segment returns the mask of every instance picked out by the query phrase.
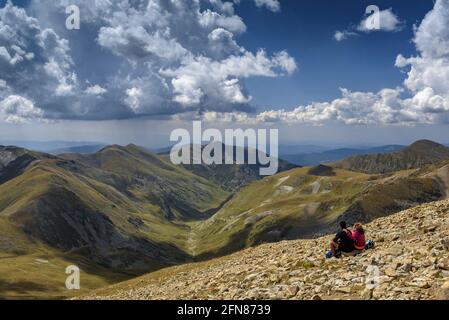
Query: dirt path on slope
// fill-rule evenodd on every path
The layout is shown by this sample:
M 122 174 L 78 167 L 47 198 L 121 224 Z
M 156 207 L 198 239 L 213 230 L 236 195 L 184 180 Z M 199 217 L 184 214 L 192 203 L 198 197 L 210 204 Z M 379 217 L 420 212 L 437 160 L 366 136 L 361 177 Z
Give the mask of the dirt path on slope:
M 197 256 L 198 241 L 196 229 L 198 226 L 200 222 L 197 222 L 189 226 L 191 227 L 190 228 L 189 233 L 187 240 L 186 247 L 189 253 L 193 259 Z

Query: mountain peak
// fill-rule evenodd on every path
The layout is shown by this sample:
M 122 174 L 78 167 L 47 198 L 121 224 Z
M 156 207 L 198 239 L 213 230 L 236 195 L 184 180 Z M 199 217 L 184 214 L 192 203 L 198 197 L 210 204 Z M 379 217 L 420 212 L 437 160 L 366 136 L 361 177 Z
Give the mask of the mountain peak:
M 28 155 L 37 159 L 40 158 L 53 159 L 54 157 L 52 155 L 40 152 L 32 151 L 21 147 L 13 146 L 0 146 L 0 166 L 6 166 L 7 164 L 24 155 Z
M 440 149 L 449 149 L 443 145 L 430 140 L 428 140 L 422 139 L 424 140 L 419 140 L 410 145 L 406 150 L 414 150 L 424 152 L 430 150 L 434 150 L 435 148 Z
M 134 151 L 141 151 L 145 149 L 135 144 L 129 144 L 125 146 L 116 144 L 112 144 L 114 145 L 110 145 L 106 146 L 97 152 L 102 153 L 106 151 L 122 151 L 126 152 L 131 153 Z
M 109 151 L 126 150 L 126 147 L 120 146 L 122 145 L 114 144 L 112 145 L 108 145 L 103 148 L 97 152 L 100 153 L 101 153 Z

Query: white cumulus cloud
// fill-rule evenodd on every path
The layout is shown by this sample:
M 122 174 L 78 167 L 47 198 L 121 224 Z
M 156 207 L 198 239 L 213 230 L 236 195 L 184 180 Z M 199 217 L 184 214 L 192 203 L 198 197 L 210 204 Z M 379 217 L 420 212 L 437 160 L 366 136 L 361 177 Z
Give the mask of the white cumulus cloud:
M 273 77 L 288 76 L 297 70 L 297 62 L 284 50 L 269 53 L 262 50 L 249 51 L 238 43 L 238 37 L 247 30 L 245 23 L 235 10 L 236 1 L 212 0 L 100 0 L 36 0 L 29 3 L 25 10 L 8 1 L 0 11 L 0 75 L 5 84 L 0 92 L 0 100 L 12 95 L 28 97 L 43 113 L 43 117 L 53 119 L 119 119 L 145 115 L 170 115 L 182 112 L 233 111 L 251 110 L 251 96 L 242 80 L 254 76 Z M 69 4 L 80 7 L 82 28 L 75 33 L 64 29 L 65 9 Z M 280 11 L 280 2 L 272 0 L 254 0 L 254 5 L 273 11 Z M 84 52 L 78 48 L 90 48 L 89 52 Z
M 270 10 L 274 12 L 276 12 L 280 11 L 281 7 L 280 2 L 277 0 L 254 0 L 256 4 L 256 6 L 261 7 L 265 7 Z
M 42 110 L 34 106 L 33 102 L 23 97 L 15 95 L 11 95 L 0 101 L 0 120 L 11 123 L 23 123 L 28 121 L 42 118 L 43 114 Z
M 401 20 L 393 11 L 391 7 L 390 9 L 381 10 L 377 12 L 369 14 L 362 19 L 357 26 L 353 26 L 341 31 L 337 30 L 334 34 L 334 39 L 339 42 L 346 40 L 351 37 L 357 36 L 361 33 L 368 33 L 381 31 L 388 32 L 396 32 L 400 31 L 404 28 L 405 22 Z
M 101 87 L 102 86 L 96 85 L 94 85 L 89 87 L 84 91 L 89 95 L 100 96 L 106 93 L 107 91 L 106 89 Z
M 336 31 L 334 35 L 334 39 L 339 42 L 347 39 L 350 37 L 359 35 L 358 34 L 358 33 L 345 30 L 343 31 Z
M 373 28 L 375 21 L 374 14 L 368 16 L 361 21 L 357 28 L 358 31 L 366 32 L 381 31 L 385 31 L 389 32 L 400 31 L 403 27 L 403 22 L 399 18 L 392 10 L 392 8 L 388 8 L 390 9 L 381 10 L 377 13 L 378 15 L 379 28 Z
M 251 123 L 269 122 L 302 123 L 317 125 L 332 122 L 337 122 L 352 125 L 407 125 L 445 123 L 449 122 L 449 0 L 437 0 L 433 8 L 415 30 L 414 42 L 418 53 L 417 56 L 407 58 L 402 55 L 398 55 L 395 62 L 397 68 L 408 68 L 402 88 L 386 88 L 376 92 L 357 92 L 346 89 L 341 89 L 341 97 L 328 102 L 316 102 L 296 107 L 292 110 L 276 109 L 266 111 L 255 114 L 247 114 L 243 116 L 239 113 L 216 113 L 205 115 L 204 118 L 209 121 L 229 121 L 229 119 L 237 119 L 241 122 Z

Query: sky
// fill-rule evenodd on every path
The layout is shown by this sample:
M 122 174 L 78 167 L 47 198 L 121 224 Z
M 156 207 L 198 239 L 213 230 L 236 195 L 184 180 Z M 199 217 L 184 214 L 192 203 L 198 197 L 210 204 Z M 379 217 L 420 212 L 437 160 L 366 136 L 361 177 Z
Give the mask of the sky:
M 171 129 L 192 127 L 192 120 L 202 120 L 205 128 L 279 128 L 281 144 L 358 145 L 405 144 L 424 138 L 449 143 L 449 0 L 426 1 L 390 0 L 365 1 L 353 0 L 278 1 L 274 0 L 58 0 L 0 1 L 0 140 L 52 140 L 91 141 L 122 144 L 133 143 L 154 147 L 167 146 Z M 73 30 L 66 27 L 66 8 L 76 4 L 80 13 L 80 28 Z M 377 5 L 378 15 L 365 11 L 369 5 Z

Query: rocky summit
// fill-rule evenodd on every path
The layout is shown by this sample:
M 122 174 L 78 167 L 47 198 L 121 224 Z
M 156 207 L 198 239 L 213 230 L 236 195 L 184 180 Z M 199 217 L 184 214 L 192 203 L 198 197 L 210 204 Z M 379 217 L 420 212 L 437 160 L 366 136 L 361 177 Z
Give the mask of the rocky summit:
M 178 266 L 161 270 L 133 280 L 93 292 L 82 299 L 308 299 L 449 299 L 449 201 L 445 200 L 420 206 L 386 217 L 380 218 L 366 225 L 367 238 L 375 241 L 376 247 L 354 257 L 349 257 L 325 259 L 324 254 L 332 235 L 313 240 L 300 240 L 261 245 L 224 257 L 204 262 Z

